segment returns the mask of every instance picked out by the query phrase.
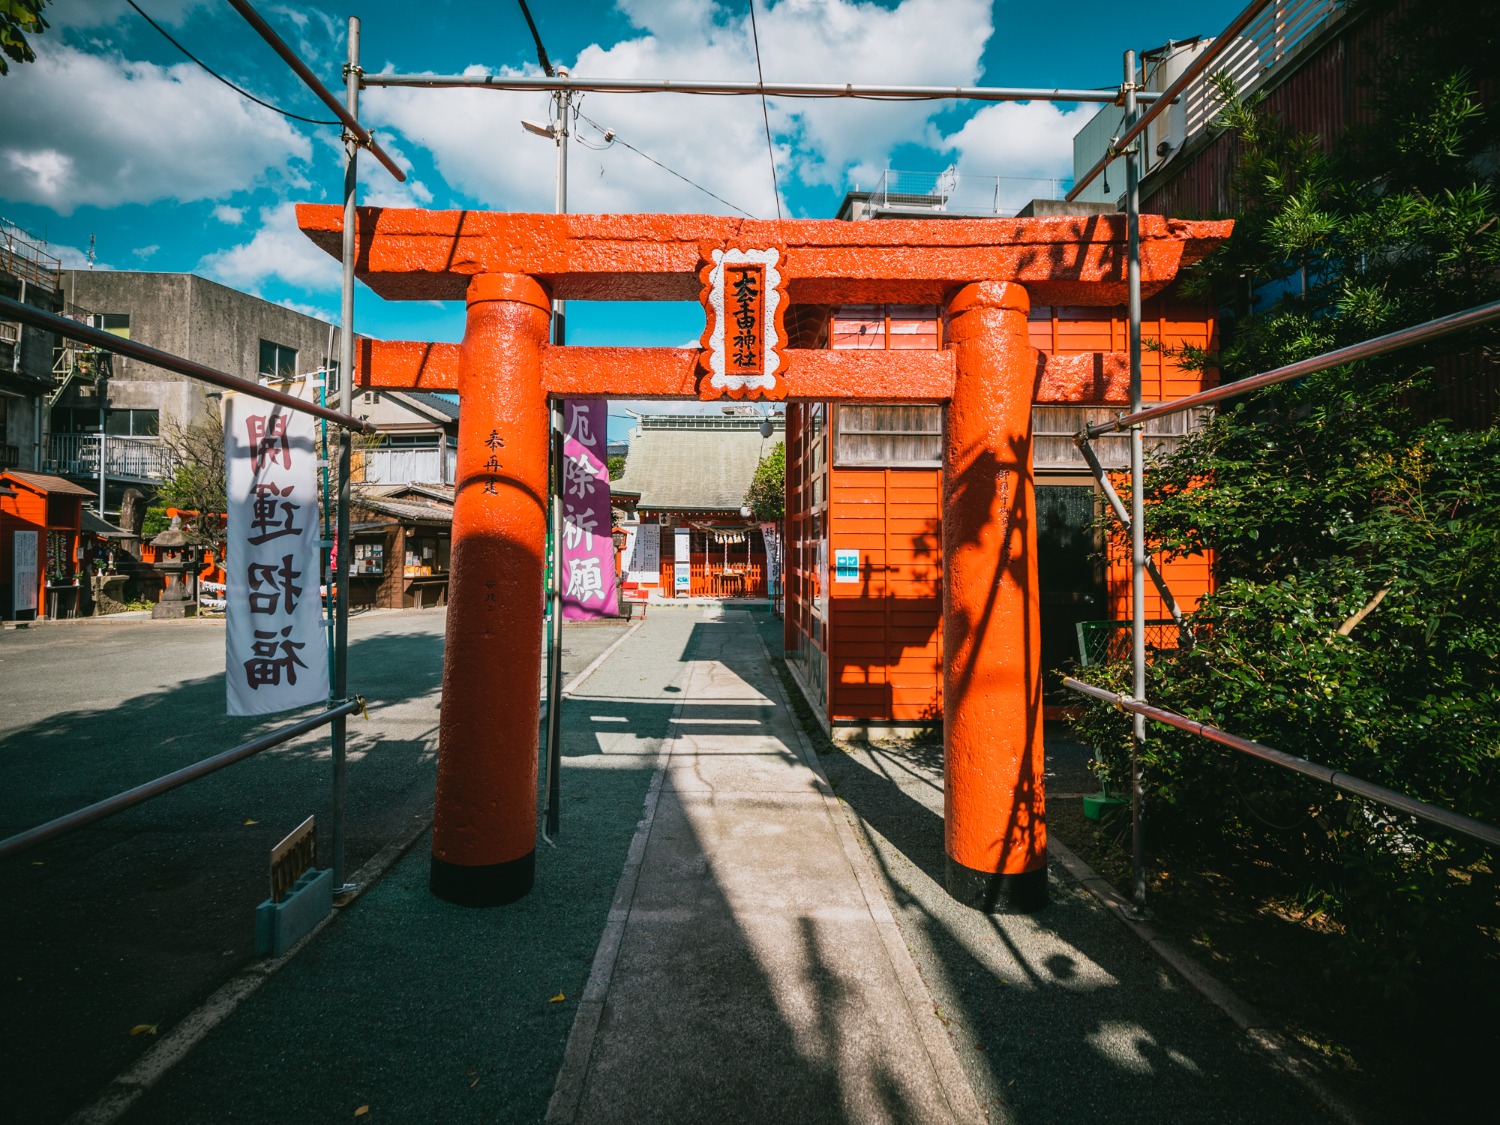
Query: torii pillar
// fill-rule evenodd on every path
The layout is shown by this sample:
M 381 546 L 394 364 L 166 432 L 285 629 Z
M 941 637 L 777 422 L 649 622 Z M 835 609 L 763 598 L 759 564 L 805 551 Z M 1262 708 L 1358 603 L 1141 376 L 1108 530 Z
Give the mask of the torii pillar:
M 358 273 L 379 295 L 397 299 L 467 299 L 468 319 L 463 345 L 360 341 L 361 385 L 459 393 L 461 415 L 431 878 L 433 893 L 457 903 L 487 907 L 513 901 L 530 891 L 535 866 L 539 703 L 536 691 L 542 631 L 549 397 L 685 398 L 768 397 L 793 400 L 938 403 L 948 405 L 943 480 L 945 844 L 949 893 L 977 909 L 1037 909 L 1047 898 L 1041 726 L 1041 675 L 1030 413 L 1043 382 L 1026 330 L 1029 305 L 1121 305 L 1126 297 L 1124 216 L 930 222 L 742 221 L 705 216 L 564 216 L 361 209 Z M 703 300 L 708 323 L 701 349 L 560 347 L 546 343 L 550 303 L 552 299 Z M 850 352 L 797 348 L 786 337 L 787 309 L 875 303 L 938 305 L 945 311 L 948 347 L 938 352 Z M 1229 236 L 1232 224 L 1141 217 L 1141 290 L 1149 297 Z M 743 355 L 726 349 L 726 277 L 732 264 L 750 271 L 764 304 L 735 306 L 764 339 Z M 341 208 L 300 205 L 299 225 L 335 256 L 341 244 Z

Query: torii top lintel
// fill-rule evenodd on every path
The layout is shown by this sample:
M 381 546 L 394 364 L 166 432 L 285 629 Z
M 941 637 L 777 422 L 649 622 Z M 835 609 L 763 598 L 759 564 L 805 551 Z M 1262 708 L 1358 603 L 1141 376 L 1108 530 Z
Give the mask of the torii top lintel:
M 563 215 L 359 208 L 356 273 L 381 297 L 398 300 L 463 300 L 471 277 L 481 274 L 524 274 L 542 281 L 557 300 L 698 300 L 705 245 L 781 245 L 786 251 L 782 269 L 792 304 L 832 305 L 878 303 L 938 305 L 963 285 L 980 279 L 1024 284 L 1034 305 L 1116 305 L 1126 301 L 1126 228 L 1124 215 L 1011 219 L 895 220 L 852 222 L 833 220 L 746 220 L 700 215 Z M 1141 291 L 1148 297 L 1229 236 L 1231 221 L 1194 222 L 1144 214 L 1140 220 Z M 342 207 L 302 204 L 296 208 L 300 228 L 334 257 L 341 253 Z

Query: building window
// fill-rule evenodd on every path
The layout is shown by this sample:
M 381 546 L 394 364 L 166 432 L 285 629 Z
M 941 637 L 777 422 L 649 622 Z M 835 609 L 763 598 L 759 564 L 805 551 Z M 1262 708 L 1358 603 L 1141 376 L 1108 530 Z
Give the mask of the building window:
M 298 350 L 263 339 L 259 343 L 259 375 L 262 380 L 288 380 L 296 377 Z
M 98 316 L 98 325 L 102 330 L 126 339 L 131 339 L 130 322 L 130 316 L 126 314 L 115 314 L 105 313 Z
M 153 437 L 159 435 L 159 411 L 154 409 L 131 410 L 127 409 L 115 409 L 108 413 L 106 424 L 106 431 L 109 435 L 118 436 Z
M 942 467 L 942 408 L 934 405 L 843 405 L 838 408 L 835 442 L 835 465 L 839 467 Z
M 328 359 L 325 364 L 326 393 L 329 405 L 333 405 L 340 386 L 340 368 L 338 360 Z

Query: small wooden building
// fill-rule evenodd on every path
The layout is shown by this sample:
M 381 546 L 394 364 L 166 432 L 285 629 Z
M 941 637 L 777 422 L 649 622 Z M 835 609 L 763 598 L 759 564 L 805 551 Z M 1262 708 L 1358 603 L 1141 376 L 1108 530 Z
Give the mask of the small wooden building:
M 446 604 L 450 563 L 453 487 L 426 483 L 380 487 L 357 487 L 351 502 L 352 553 L 347 563 L 350 580 L 350 605 L 354 608 L 424 608 Z
M 81 569 L 83 503 L 95 493 L 56 475 L 15 470 L 0 471 L 0 611 L 7 620 L 70 617 L 82 612 L 85 594 Z

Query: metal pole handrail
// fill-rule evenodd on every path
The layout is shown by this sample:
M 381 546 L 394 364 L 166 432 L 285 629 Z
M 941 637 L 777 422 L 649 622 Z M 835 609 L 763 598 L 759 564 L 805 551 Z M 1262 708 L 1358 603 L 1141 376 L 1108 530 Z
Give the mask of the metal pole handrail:
M 1136 700 L 1126 695 L 1088 684 L 1071 677 L 1065 677 L 1063 683 L 1069 689 L 1112 704 L 1121 709 L 1194 734 L 1320 781 L 1354 795 L 1369 799 L 1494 846 L 1500 846 L 1500 828 L 1326 766 L 1229 733 L 1221 729 Z
M 1111 143 L 1104 156 L 1079 179 L 1065 196 L 1065 200 L 1071 201 L 1139 136 L 1143 133 L 1150 123 L 1186 90 L 1218 56 L 1235 42 L 1238 35 L 1272 0 L 1253 0 L 1250 4 L 1214 39 L 1160 95 L 1151 95 L 1144 91 L 1136 91 L 1136 100 L 1142 103 L 1151 102 L 1150 107 L 1127 128 L 1125 132 Z M 1133 74 L 1126 79 L 1133 82 Z
M 228 0 L 231 4 L 255 30 L 289 66 L 312 92 L 335 114 L 360 145 L 365 146 L 400 183 L 406 181 L 406 174 L 380 146 L 373 137 L 312 72 L 306 65 L 265 21 L 246 0 Z
M 1133 523 L 1096 452 L 1085 435 L 1079 432 L 1074 439 L 1117 520 L 1129 536 L 1132 532 Z M 1146 572 L 1158 591 L 1170 616 L 1179 629 L 1188 632 L 1182 610 L 1153 560 L 1148 556 L 1145 563 Z
M 1109 433 L 1124 430 L 1149 420 L 1235 397 L 1263 387 L 1352 362 L 1382 355 L 1446 335 L 1500 319 L 1500 301 L 1495 301 L 1402 329 L 1240 380 L 1120 416 L 1114 420 L 1087 426 L 1084 433 L 1090 439 Z
M 349 414 L 331 410 L 255 382 L 222 372 L 191 360 L 80 323 L 0 295 L 0 315 L 66 338 L 83 341 L 97 347 L 230 390 L 322 417 L 347 429 L 365 433 L 375 433 L 374 425 Z
M 365 706 L 363 698 L 355 697 L 308 718 L 162 776 L 153 780 L 0 841 L 0 861 L 47 841 L 72 832 L 160 795 L 327 724 L 334 719 L 362 710 Z
M 1016 88 L 973 86 L 890 86 L 841 83 L 790 83 L 717 80 L 619 79 L 506 75 L 421 75 L 381 73 L 361 75 L 363 87 L 480 88 L 514 92 L 673 93 L 727 96 L 758 95 L 798 98 L 837 98 L 893 100 L 1051 101 L 1116 103 L 1120 96 L 1117 89 Z M 1143 103 L 1157 100 L 1161 95 L 1142 91 L 1137 96 Z

